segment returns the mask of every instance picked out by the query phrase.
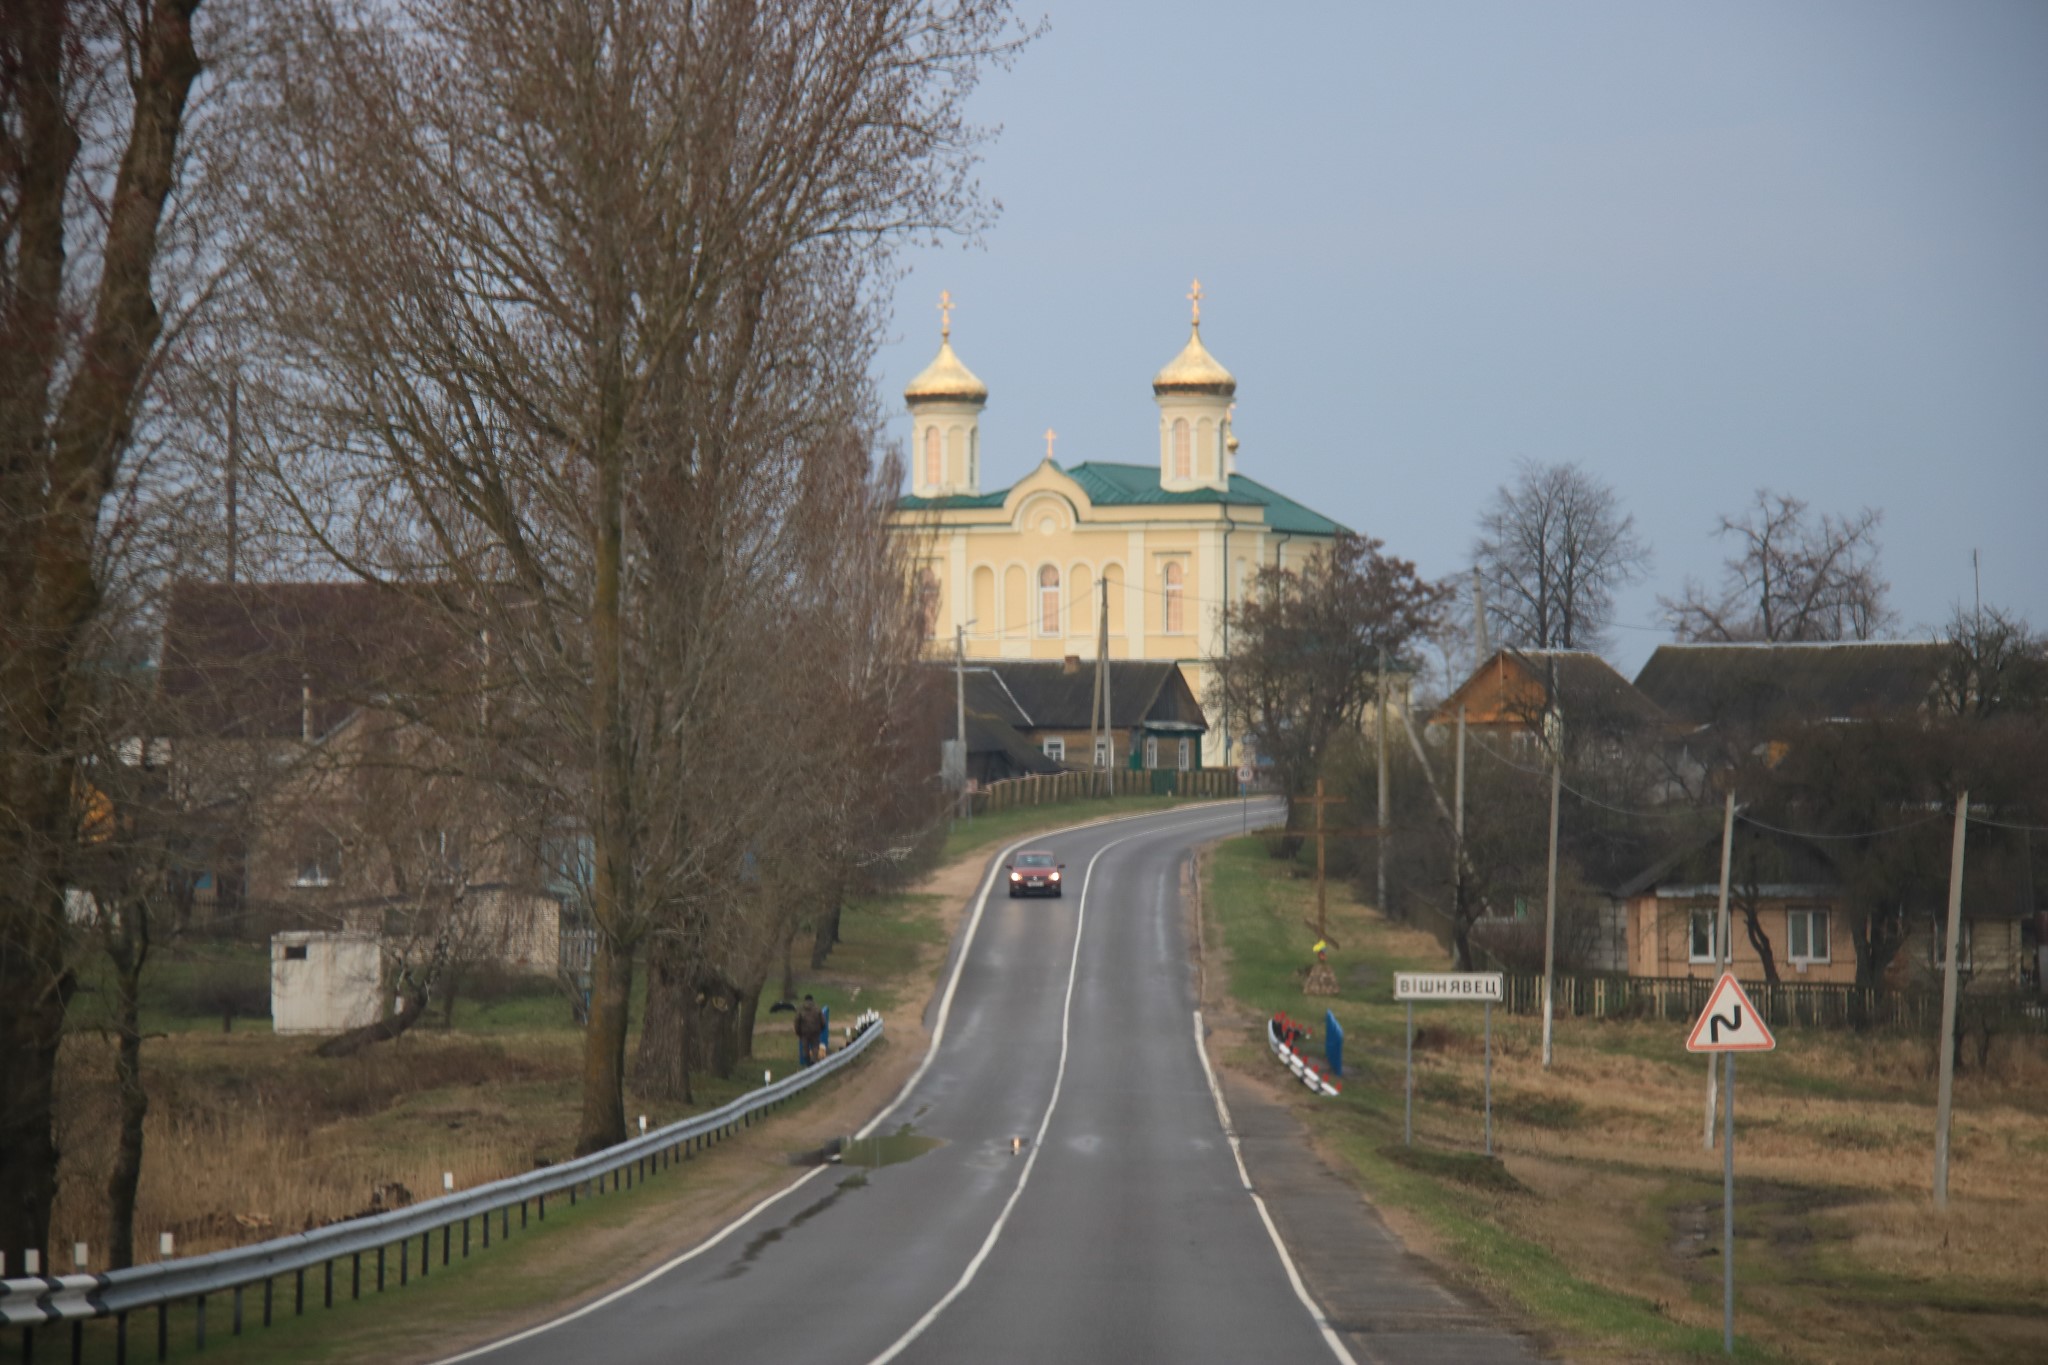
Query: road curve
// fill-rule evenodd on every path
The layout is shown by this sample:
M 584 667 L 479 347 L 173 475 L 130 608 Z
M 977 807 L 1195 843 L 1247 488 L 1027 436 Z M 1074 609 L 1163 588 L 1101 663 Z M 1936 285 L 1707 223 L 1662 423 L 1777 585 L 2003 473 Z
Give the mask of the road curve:
M 1194 1001 L 1180 898 L 1181 871 L 1193 845 L 1237 830 L 1244 814 L 1233 805 L 1192 808 L 1035 839 L 1061 854 L 1071 891 L 1061 900 L 1011 900 L 996 885 L 977 916 L 971 908 L 937 1047 L 881 1123 L 885 1133 L 906 1122 L 943 1145 L 903 1163 L 863 1172 L 827 1166 L 724 1233 L 589 1310 L 460 1357 L 505 1365 L 585 1359 L 617 1365 L 686 1359 L 793 1362 L 1117 1361 L 1347 1361 L 1319 1320 L 1245 1186 L 1223 1129 L 1193 1026 Z M 1278 807 L 1253 805 L 1253 824 Z

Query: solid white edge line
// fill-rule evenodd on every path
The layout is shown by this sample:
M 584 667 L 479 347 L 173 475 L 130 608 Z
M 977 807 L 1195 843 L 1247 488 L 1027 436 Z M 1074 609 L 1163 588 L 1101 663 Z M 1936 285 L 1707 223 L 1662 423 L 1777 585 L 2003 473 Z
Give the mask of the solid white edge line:
M 1252 1185 L 1230 1114 L 1206 1050 L 1202 1011 L 1198 1008 L 1193 1013 L 1193 1028 L 1196 1047 L 1216 1108 L 1220 1124 L 1228 1142 L 1245 1190 L 1250 1195 L 1295 1294 L 1307 1311 L 1335 1357 L 1345 1365 L 1358 1365 L 1355 1358 L 1333 1328 L 1327 1316 L 1308 1290 L 1272 1218 L 1265 1202 Z
M 638 1290 L 677 1267 L 713 1249 L 754 1218 L 830 1168 L 821 1165 L 810 1170 L 789 1185 L 757 1202 L 716 1233 L 625 1285 L 581 1307 L 517 1333 L 435 1361 L 433 1365 L 457 1365 L 538 1336 L 605 1307 Z M 865 1138 L 901 1105 L 932 1064 L 944 1033 L 956 989 L 1002 860 L 1025 843 L 1099 825 L 1172 813 L 1168 811 L 1118 816 L 1025 836 L 1002 848 L 992 859 L 941 1001 L 939 1014 L 924 1058 L 896 1097 L 854 1136 Z M 1086 876 L 1081 901 L 1085 917 Z M 1064 1023 L 1061 1072 L 1064 1067 Z M 1093 858 L 1087 871 L 1092 878 Z M 1080 937 L 1077 923 L 1076 952 Z M 1069 1003 L 1072 984 L 1070 967 Z M 1037 1143 L 1030 1160 L 1035 1160 Z

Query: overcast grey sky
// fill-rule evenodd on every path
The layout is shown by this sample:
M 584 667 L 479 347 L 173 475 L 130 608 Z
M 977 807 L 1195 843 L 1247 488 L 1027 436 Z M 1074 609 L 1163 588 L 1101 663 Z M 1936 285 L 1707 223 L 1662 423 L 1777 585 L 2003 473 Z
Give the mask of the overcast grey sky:
M 1189 278 L 1203 280 L 1205 343 L 1239 378 L 1240 468 L 1445 576 L 1466 566 L 1476 509 L 1521 459 L 1579 461 L 1615 486 L 1658 552 L 1654 581 L 1624 597 L 1613 655 L 1630 672 L 1661 638 L 1655 595 L 1719 571 L 1714 522 L 1765 485 L 1834 512 L 1880 506 L 1885 568 L 1907 627 L 1934 626 L 1971 593 L 1970 550 L 1982 550 L 1984 595 L 2048 629 L 2048 2 L 2019 0 L 1266 4 L 1089 2 L 1052 4 L 1048 33 L 975 95 L 974 113 L 1003 127 L 980 178 L 1005 211 L 982 245 L 912 252 L 881 377 L 890 403 L 935 350 L 939 290 L 956 295 L 955 346 L 992 391 L 982 436 L 984 488 L 1003 487 L 1035 466 L 1053 426 L 1061 462 L 1157 460 L 1150 376 L 1185 342 Z

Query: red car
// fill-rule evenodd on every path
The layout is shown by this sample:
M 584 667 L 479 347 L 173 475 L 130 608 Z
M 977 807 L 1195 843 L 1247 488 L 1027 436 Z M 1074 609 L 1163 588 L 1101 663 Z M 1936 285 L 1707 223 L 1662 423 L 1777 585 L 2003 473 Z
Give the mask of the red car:
M 1054 854 L 1044 851 L 1026 851 L 1018 853 L 1012 863 L 1006 865 L 1010 896 L 1014 898 L 1027 895 L 1046 895 L 1057 897 L 1062 896 L 1062 874 L 1065 866 L 1057 862 Z

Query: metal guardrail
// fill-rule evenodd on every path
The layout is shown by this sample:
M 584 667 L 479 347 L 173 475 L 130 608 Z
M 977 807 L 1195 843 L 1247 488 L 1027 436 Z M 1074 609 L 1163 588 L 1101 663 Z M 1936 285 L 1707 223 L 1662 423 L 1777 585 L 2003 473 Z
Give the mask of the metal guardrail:
M 0 1325 L 23 1328 L 22 1361 L 33 1360 L 35 1327 L 71 1322 L 73 1359 L 77 1358 L 84 1321 L 110 1317 L 116 1320 L 115 1360 L 127 1361 L 129 1314 L 155 1307 L 157 1360 L 168 1355 L 168 1307 L 188 1299 L 195 1303 L 196 1346 L 204 1349 L 207 1297 L 231 1293 L 231 1334 L 241 1334 L 244 1290 L 261 1285 L 263 1326 L 273 1317 L 275 1281 L 292 1275 L 292 1312 L 301 1315 L 306 1307 L 305 1271 L 323 1268 L 322 1299 L 331 1308 L 335 1295 L 335 1262 L 349 1261 L 349 1297 L 362 1296 L 362 1257 L 374 1254 L 374 1291 L 384 1290 L 389 1250 L 398 1248 L 398 1284 L 409 1282 L 413 1244 L 418 1243 L 418 1275 L 430 1274 L 434 1233 L 440 1232 L 441 1265 L 449 1265 L 459 1237 L 459 1255 L 471 1254 L 471 1223 L 481 1223 L 481 1247 L 492 1246 L 492 1217 L 497 1216 L 499 1241 L 510 1237 L 515 1206 L 520 1229 L 527 1228 L 530 1208 L 545 1221 L 548 1196 L 566 1192 L 572 1206 L 583 1189 L 602 1194 L 607 1177 L 615 1190 L 627 1188 L 727 1135 L 849 1064 L 884 1031 L 880 1016 L 868 1015 L 840 1051 L 707 1113 L 657 1129 L 596 1153 L 377 1215 L 350 1219 L 306 1232 L 240 1247 L 101 1273 L 22 1277 L 0 1281 Z

